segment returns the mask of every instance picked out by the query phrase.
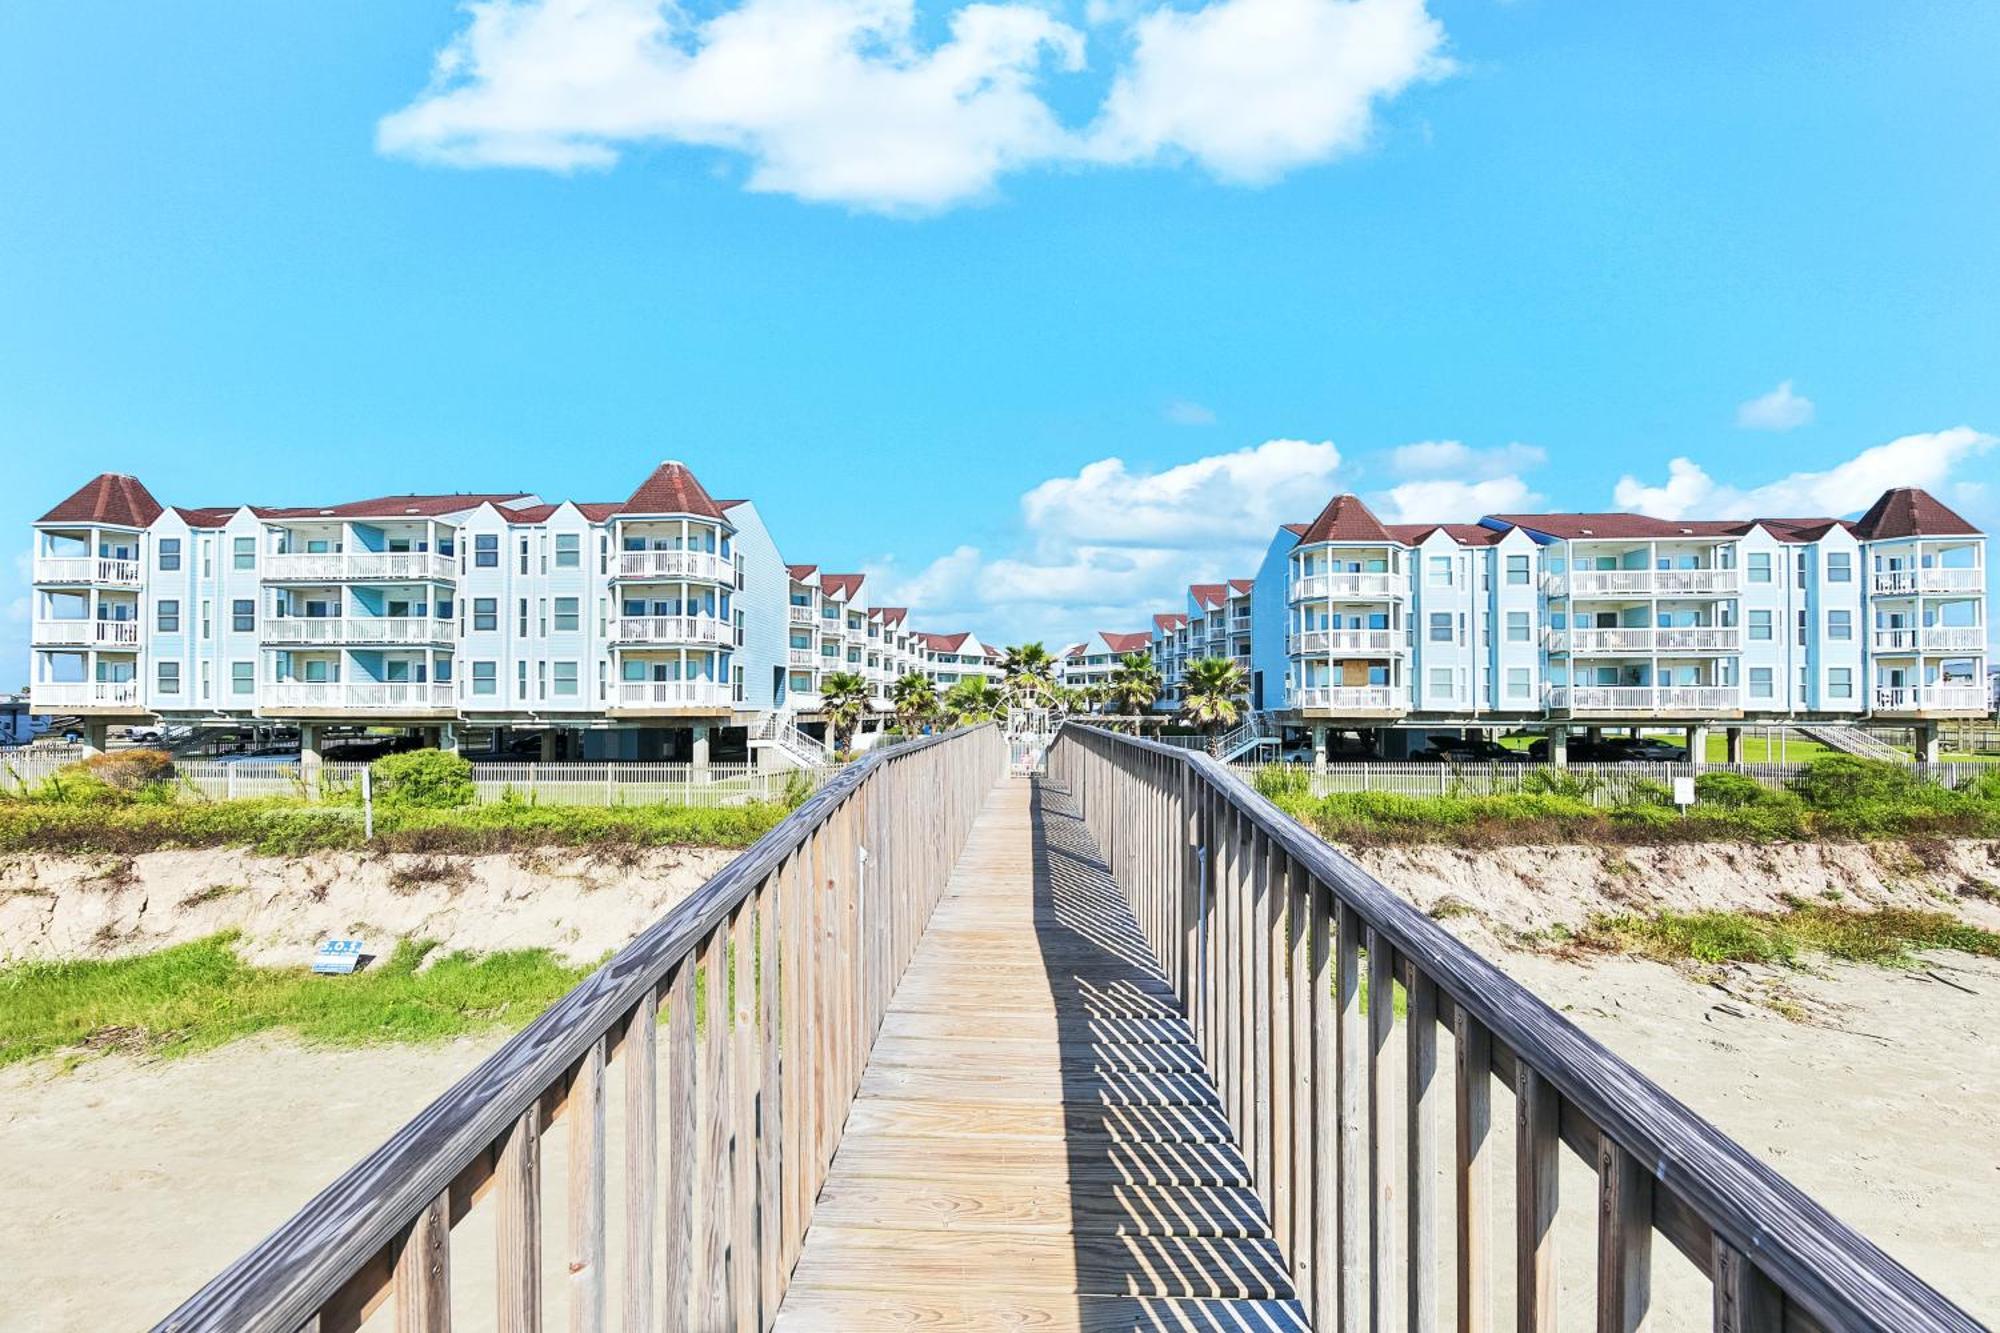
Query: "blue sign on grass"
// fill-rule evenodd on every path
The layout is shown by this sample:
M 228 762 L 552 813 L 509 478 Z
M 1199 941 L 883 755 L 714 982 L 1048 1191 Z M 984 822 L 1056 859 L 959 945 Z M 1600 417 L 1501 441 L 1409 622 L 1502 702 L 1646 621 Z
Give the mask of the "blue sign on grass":
M 359 939 L 333 939 L 322 944 L 315 955 L 312 967 L 313 973 L 341 975 L 350 974 L 355 971 L 363 955 L 363 942 Z

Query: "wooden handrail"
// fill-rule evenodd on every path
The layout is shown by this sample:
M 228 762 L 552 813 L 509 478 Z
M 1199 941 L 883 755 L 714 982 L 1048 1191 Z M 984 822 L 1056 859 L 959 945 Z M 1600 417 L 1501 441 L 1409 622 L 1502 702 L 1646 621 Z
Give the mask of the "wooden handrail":
M 448 1328 L 450 1227 L 489 1194 L 498 1206 L 501 1329 L 539 1328 L 540 1140 L 545 1128 L 567 1121 L 571 1161 L 569 1238 L 573 1327 L 601 1328 L 606 1304 L 623 1305 L 629 1327 L 769 1327 L 882 1013 L 987 791 L 1006 772 L 1006 744 L 991 724 L 887 747 L 857 761 L 164 1319 L 158 1329 L 335 1333 L 394 1299 L 401 1329 Z M 626 1065 L 626 1250 L 622 1295 L 604 1292 L 604 1067 L 615 1060 Z M 666 1194 L 666 1235 L 654 1236 L 654 1205 Z M 664 1106 L 655 1097 L 660 1065 L 667 1073 Z
M 1064 727 L 1050 753 L 1050 779 L 1068 787 L 1184 1003 L 1316 1329 L 1358 1329 L 1403 1302 L 1411 1330 L 1435 1328 L 1439 1229 L 1452 1225 L 1437 1201 L 1432 1163 L 1455 1155 L 1456 1272 L 1461 1329 L 1488 1329 L 1491 1125 L 1490 1080 L 1496 1073 L 1516 1094 L 1516 1316 L 1520 1329 L 1553 1329 L 1558 1144 L 1570 1147 L 1598 1173 L 1597 1328 L 1620 1332 L 1639 1327 L 1650 1299 L 1650 1237 L 1657 1229 L 1713 1281 L 1716 1329 L 1966 1331 L 1983 1326 L 1746 1150 L 1208 756 L 1094 728 Z M 1359 1003 L 1364 965 L 1373 997 L 1403 986 L 1408 996 L 1406 1088 L 1398 1097 L 1385 1069 L 1394 1005 Z M 1456 1073 L 1438 1074 L 1437 1028 L 1455 1033 Z M 1445 1082 L 1456 1083 L 1452 1136 L 1436 1127 Z M 1406 1219 L 1399 1260 L 1394 1206 Z

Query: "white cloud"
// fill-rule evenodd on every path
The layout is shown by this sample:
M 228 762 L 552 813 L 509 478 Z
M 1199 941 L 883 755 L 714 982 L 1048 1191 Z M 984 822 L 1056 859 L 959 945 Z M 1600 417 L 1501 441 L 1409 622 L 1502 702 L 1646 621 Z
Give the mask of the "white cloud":
M 1173 400 L 1163 410 L 1163 418 L 1171 424 L 1185 426 L 1206 426 L 1215 424 L 1217 417 L 1213 410 L 1203 405 L 1185 400 Z
M 1475 449 L 1455 440 L 1415 442 L 1390 450 L 1390 463 L 1393 469 L 1404 476 L 1417 477 L 1448 475 L 1461 479 L 1482 480 L 1498 478 L 1543 466 L 1547 460 L 1546 452 L 1540 447 L 1516 442 L 1492 449 Z
M 1109 458 L 1088 464 L 1074 476 L 1046 480 L 1022 497 L 1023 519 L 1040 545 L 1061 547 L 1087 542 L 1104 545 L 1147 545 L 1171 548 L 1201 547 L 1220 541 L 1265 540 L 1280 523 L 1321 505 L 1342 458 L 1332 443 L 1277 438 L 1251 448 L 1205 457 L 1156 473 L 1134 472 L 1119 458 Z
M 1124 163 L 1184 153 L 1226 181 L 1260 185 L 1304 164 L 1328 160 L 1366 145 L 1376 104 L 1420 80 L 1448 73 L 1442 25 L 1429 15 L 1423 0 L 1219 0 L 1195 10 L 1158 7 L 1132 24 L 1136 46 L 1128 66 L 1117 75 L 1090 140 L 1093 156 Z
M 1119 47 L 1134 43 L 1092 125 L 1065 127 L 1043 96 L 1048 80 L 1084 68 L 1086 35 L 1033 0 L 957 4 L 942 16 L 943 40 L 920 37 L 935 24 L 912 0 L 743 0 L 707 14 L 662 0 L 471 0 L 467 24 L 438 55 L 429 88 L 377 126 L 381 151 L 439 164 L 572 170 L 610 167 L 630 147 L 672 143 L 740 153 L 748 162 L 747 188 L 889 212 L 925 213 L 988 195 L 1008 171 L 1084 161 L 1127 165 L 1185 153 L 1228 180 L 1258 181 L 1350 151 L 1365 141 L 1374 106 L 1418 78 L 1443 73 L 1443 31 L 1419 0 L 1218 0 L 1193 11 L 1096 6 L 1089 11 Z
M 1963 426 L 1937 432 L 1910 435 L 1870 448 L 1823 472 L 1797 472 L 1746 490 L 1716 481 L 1702 466 L 1685 457 L 1670 460 L 1666 481 L 1651 486 L 1629 475 L 1620 479 L 1613 492 L 1617 508 L 1666 518 L 1699 517 L 1731 518 L 1848 515 L 1867 508 L 1885 490 L 1904 485 L 1938 490 L 1951 480 L 1955 467 L 1990 450 L 1996 438 Z
M 1372 506 L 1384 521 L 1401 523 L 1442 522 L 1470 523 L 1487 514 L 1534 511 L 1542 507 L 1545 499 L 1518 476 L 1506 475 L 1475 481 L 1441 478 L 1412 481 L 1399 484 L 1372 498 Z
M 1787 379 L 1769 392 L 1745 401 L 1737 407 L 1736 423 L 1739 428 L 1779 432 L 1788 431 L 1809 424 L 1814 418 L 1815 406 L 1811 399 L 1794 392 L 1792 380 Z

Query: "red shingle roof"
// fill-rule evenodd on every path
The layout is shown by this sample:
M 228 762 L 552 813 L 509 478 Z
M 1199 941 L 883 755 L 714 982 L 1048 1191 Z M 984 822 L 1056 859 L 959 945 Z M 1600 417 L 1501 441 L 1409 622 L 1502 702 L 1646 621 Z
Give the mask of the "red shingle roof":
M 872 608 L 869 612 L 870 617 L 880 619 L 885 626 L 891 626 L 900 625 L 907 617 L 907 608 L 899 607 Z
M 1335 495 L 1301 536 L 1301 543 L 1337 542 L 1389 542 L 1393 540 L 1385 528 L 1359 497 L 1351 494 Z
M 930 633 L 923 633 L 918 636 L 933 650 L 941 652 L 956 652 L 970 636 L 969 631 L 951 635 L 945 635 Z
M 525 492 L 469 493 L 393 495 L 320 506 L 251 507 L 258 517 L 278 519 L 438 517 L 472 509 L 488 503 L 504 509 L 510 504 L 527 498 Z
M 795 581 L 804 581 L 812 577 L 818 567 L 811 564 L 791 564 L 787 566 L 789 577 Z
M 1171 631 L 1179 628 L 1187 623 L 1188 617 L 1182 613 L 1154 614 L 1153 620 L 1156 627 L 1163 631 Z
M 1506 537 L 1506 532 L 1476 524 L 1396 524 L 1386 525 L 1386 529 L 1398 542 L 1413 546 L 1421 543 L 1435 532 L 1443 531 L 1461 545 L 1476 546 L 1495 545 Z
M 722 510 L 683 463 L 669 459 L 659 465 L 633 493 L 618 511 L 625 515 L 691 515 L 716 519 L 723 518 Z
M 1252 592 L 1254 586 L 1254 579 L 1233 578 L 1227 581 L 1232 593 L 1241 594 Z
M 91 522 L 138 528 L 147 526 L 163 512 L 163 508 L 140 481 L 130 475 L 105 473 L 94 478 L 43 516 L 39 522 Z
M 1748 522 L 1723 520 L 1661 519 L 1638 513 L 1588 513 L 1504 514 L 1491 516 L 1497 521 L 1561 539 L 1625 539 L 1736 535 L 1748 529 Z
M 225 526 L 230 518 L 237 510 L 230 507 L 216 507 L 190 508 L 174 506 L 173 510 L 192 528 L 219 528 Z
M 821 573 L 820 585 L 824 594 L 842 597 L 851 602 L 858 592 L 865 578 L 863 574 L 841 574 Z
M 1099 631 L 1099 636 L 1114 652 L 1122 654 L 1146 651 L 1150 646 L 1150 635 L 1143 633 L 1119 633 Z
M 1199 606 L 1210 609 L 1224 604 L 1227 599 L 1224 584 L 1190 584 L 1189 593 Z
M 1978 535 L 1979 530 L 1921 488 L 1906 487 L 1892 489 L 1884 493 L 1854 525 L 1857 533 L 1863 540 L 1879 540 L 1921 535 L 1953 536 Z

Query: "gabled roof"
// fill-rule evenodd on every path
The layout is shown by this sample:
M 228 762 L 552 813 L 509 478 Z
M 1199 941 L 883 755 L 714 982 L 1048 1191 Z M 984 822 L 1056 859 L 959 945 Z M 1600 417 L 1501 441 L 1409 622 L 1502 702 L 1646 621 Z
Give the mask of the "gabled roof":
M 103 473 L 95 477 L 44 515 L 38 522 L 90 522 L 137 528 L 147 526 L 163 512 L 163 508 L 137 478 L 126 474 Z
M 1283 529 L 1291 533 L 1296 537 L 1302 538 L 1311 527 L 1310 523 L 1287 523 L 1282 525 Z
M 820 578 L 820 586 L 824 594 L 839 597 L 851 603 L 861 587 L 866 575 L 857 573 L 845 574 L 821 573 Z
M 1211 609 L 1224 605 L 1227 600 L 1225 585 L 1218 583 L 1190 585 L 1189 592 L 1191 598 L 1199 605 L 1206 609 Z
M 1387 543 L 1393 540 L 1388 532 L 1362 500 L 1354 494 L 1341 494 L 1333 497 L 1317 517 L 1301 535 L 1301 543 L 1342 542 L 1374 542 Z
M 1156 627 L 1163 631 L 1170 631 L 1184 626 L 1188 621 L 1188 617 L 1183 613 L 1162 613 L 1153 615 L 1153 621 Z
M 956 634 L 946 635 L 930 633 L 922 633 L 918 637 L 922 639 L 928 647 L 937 652 L 956 653 L 959 649 L 971 636 L 969 632 L 961 632 Z
M 1434 533 L 1442 531 L 1461 545 L 1476 546 L 1496 545 L 1507 536 L 1506 531 L 1477 524 L 1395 524 L 1387 525 L 1387 531 L 1400 543 L 1413 546 L 1422 543 Z
M 1229 588 L 1233 594 L 1248 594 L 1254 589 L 1254 579 L 1232 578 L 1228 580 Z
M 1150 647 L 1151 639 L 1149 634 L 1141 633 L 1124 633 L 1099 631 L 1098 636 L 1113 652 L 1121 654 L 1147 651 Z
M 385 496 L 321 506 L 252 507 L 257 517 L 269 519 L 438 517 L 468 510 L 490 503 L 506 511 L 508 506 L 535 499 L 524 491 L 500 493 L 409 494 Z
M 174 506 L 173 510 L 188 526 L 196 528 L 220 528 L 226 525 L 230 519 L 238 510 L 233 507 L 213 507 L 191 508 Z
M 1979 530 L 1921 488 L 1903 487 L 1886 491 L 1854 525 L 1856 533 L 1864 540 L 1880 540 L 1922 535 L 1954 536 L 1979 534 Z
M 723 512 L 685 465 L 674 459 L 660 464 L 640 485 L 619 509 L 621 515 L 690 515 L 718 519 L 723 518 Z
M 870 608 L 869 616 L 880 620 L 886 627 L 893 627 L 902 624 L 907 617 L 907 608 L 899 607 Z
M 787 568 L 789 577 L 794 581 L 806 581 L 812 578 L 818 567 L 811 564 L 788 564 Z

